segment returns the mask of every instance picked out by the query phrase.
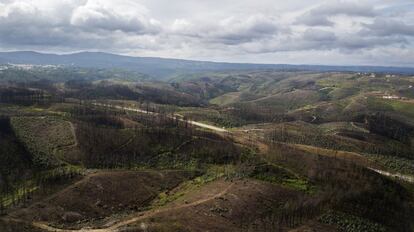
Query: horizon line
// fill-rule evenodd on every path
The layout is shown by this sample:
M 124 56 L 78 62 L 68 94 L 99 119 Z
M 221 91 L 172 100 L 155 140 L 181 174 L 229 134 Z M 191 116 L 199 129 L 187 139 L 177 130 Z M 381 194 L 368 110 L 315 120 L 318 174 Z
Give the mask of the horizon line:
M 66 56 L 79 54 L 86 53 L 98 53 L 117 56 L 133 58 L 142 58 L 174 60 L 188 61 L 199 62 L 220 63 L 225 64 L 234 64 L 257 65 L 275 65 L 298 66 L 312 66 L 335 67 L 362 67 L 383 68 L 397 68 L 414 69 L 414 66 L 397 66 L 393 65 L 387 66 L 388 65 L 358 64 L 317 64 L 295 63 L 266 63 L 244 62 L 231 62 L 227 61 L 207 60 L 198 59 L 184 58 L 165 57 L 159 56 L 138 56 L 116 53 L 112 52 L 96 51 L 85 50 L 68 52 L 44 52 L 33 50 L 10 50 L 6 51 L 0 51 L 0 53 L 25 53 L 23 52 L 32 53 L 36 53 L 42 55 L 49 55 Z

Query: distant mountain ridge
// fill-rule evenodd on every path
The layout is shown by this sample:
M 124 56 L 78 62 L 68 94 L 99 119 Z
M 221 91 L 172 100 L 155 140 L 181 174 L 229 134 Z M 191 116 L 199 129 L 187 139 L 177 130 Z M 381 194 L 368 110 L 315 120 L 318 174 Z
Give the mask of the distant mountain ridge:
M 117 68 L 140 72 L 151 76 L 158 79 L 165 79 L 177 73 L 192 72 L 220 71 L 235 70 L 265 70 L 267 69 L 276 70 L 332 71 L 372 72 L 400 73 L 401 74 L 414 74 L 414 67 L 394 67 L 372 66 L 336 66 L 314 65 L 299 65 L 277 64 L 232 63 L 188 60 L 151 57 L 135 57 L 99 52 L 84 52 L 62 55 L 41 53 L 30 51 L 19 51 L 15 52 L 0 52 L 0 64 L 5 64 L 9 63 L 18 64 L 51 65 L 59 65 L 94 68 Z

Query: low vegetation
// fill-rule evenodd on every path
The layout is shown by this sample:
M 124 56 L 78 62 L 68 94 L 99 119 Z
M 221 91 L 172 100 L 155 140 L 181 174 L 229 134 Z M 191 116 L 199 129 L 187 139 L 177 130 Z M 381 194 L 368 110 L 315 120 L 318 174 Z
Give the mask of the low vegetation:
M 40 167 L 55 167 L 62 164 L 59 158 L 63 156 L 64 149 L 68 147 L 76 144 L 76 139 L 74 136 L 74 129 L 70 122 L 58 118 L 42 116 L 44 117 L 15 117 L 11 118 L 11 122 L 13 129 L 16 133 L 17 136 L 31 154 L 34 164 Z
M 397 180 L 383 175 L 372 169 L 409 176 L 414 176 L 414 117 L 410 89 L 414 82 L 411 76 L 397 75 L 391 78 L 383 74 L 352 73 L 256 70 L 216 72 L 179 75 L 168 81 L 155 81 L 137 72 L 110 71 L 59 67 L 54 70 L 40 67 L 30 71 L 9 69 L 0 76 L 0 210 L 5 214 L 0 221 L 0 228 L 22 229 L 31 232 L 49 226 L 56 229 L 105 228 L 109 230 L 156 231 L 298 231 L 302 228 L 315 231 L 414 231 L 413 201 L 414 191 L 409 178 Z M 192 121 L 216 126 L 220 129 L 200 128 Z
M 358 232 L 362 231 L 371 232 L 385 232 L 388 230 L 379 224 L 371 222 L 365 219 L 351 215 L 343 214 L 345 213 L 335 212 L 328 212 L 328 213 L 322 216 L 319 220 L 320 222 L 337 226 L 339 229 L 339 231 L 350 232 Z

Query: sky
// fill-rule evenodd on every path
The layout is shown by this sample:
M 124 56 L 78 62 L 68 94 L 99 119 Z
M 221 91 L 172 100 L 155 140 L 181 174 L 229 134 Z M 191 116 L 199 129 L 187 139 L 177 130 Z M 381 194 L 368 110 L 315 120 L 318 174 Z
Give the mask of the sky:
M 414 1 L 409 0 L 236 0 L 41 0 L 0 0 L 0 51 L 28 50 L 53 53 L 69 53 L 83 51 L 98 51 L 135 56 L 145 56 L 233 62 L 300 64 L 406 66 L 414 67 Z

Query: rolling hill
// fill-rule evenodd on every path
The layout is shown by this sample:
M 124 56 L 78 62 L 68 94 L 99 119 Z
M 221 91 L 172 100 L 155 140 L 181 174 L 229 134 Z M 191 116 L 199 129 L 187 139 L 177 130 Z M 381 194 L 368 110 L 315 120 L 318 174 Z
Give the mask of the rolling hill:
M 328 71 L 342 71 L 365 72 L 381 72 L 407 74 L 414 74 L 414 68 L 406 67 L 391 67 L 369 66 L 334 66 L 312 65 L 265 64 L 232 63 L 186 60 L 151 57 L 133 57 L 100 52 L 84 52 L 69 54 L 49 54 L 30 51 L 19 51 L 15 52 L 0 52 L 0 64 L 8 64 L 6 63 L 19 64 L 50 65 L 59 65 L 80 67 L 93 68 L 103 68 L 108 69 L 117 68 L 135 71 L 152 76 L 157 79 L 166 79 L 175 75 L 185 73 L 193 73 L 211 71 L 240 70 L 273 70 L 296 71 L 300 70 L 325 72 Z

